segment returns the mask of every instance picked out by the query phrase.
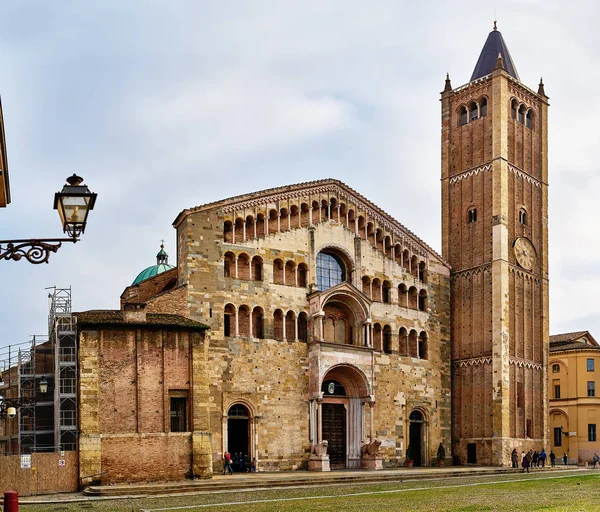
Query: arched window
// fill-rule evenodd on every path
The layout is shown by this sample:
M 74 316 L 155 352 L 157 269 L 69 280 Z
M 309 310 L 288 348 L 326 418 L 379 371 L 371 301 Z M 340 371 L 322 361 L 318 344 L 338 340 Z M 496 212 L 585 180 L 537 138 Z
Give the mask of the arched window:
M 235 310 L 235 306 L 231 304 L 227 304 L 224 309 L 224 336 L 228 337 L 235 335 L 235 316 L 236 312 Z
M 472 121 L 478 119 L 478 109 L 477 104 L 474 102 L 470 104 L 469 109 L 469 121 Z
M 416 287 L 412 286 L 411 286 L 408 291 L 408 296 L 409 306 L 407 306 L 411 309 L 418 309 L 418 293 Z
M 371 286 L 372 292 L 372 300 L 376 302 L 381 302 L 381 283 L 380 279 L 376 278 L 374 278 Z
M 235 255 L 231 252 L 227 252 L 224 257 L 224 277 L 235 277 Z
M 515 99 L 514 98 L 511 102 L 511 115 L 512 119 L 517 120 L 518 101 Z
M 264 318 L 264 313 L 262 308 L 257 306 L 253 309 L 252 316 L 252 331 L 253 331 L 252 335 L 254 338 L 263 339 L 264 337 L 264 324 L 263 326 Z
M 418 258 L 417 256 L 413 256 L 411 259 L 411 274 L 416 278 L 418 278 Z
M 526 114 L 525 123 L 526 127 L 531 129 L 533 126 L 533 110 L 531 109 L 529 109 Z
M 419 335 L 418 340 L 418 357 L 421 359 L 428 359 L 428 355 L 427 336 L 426 332 L 422 331 Z
M 527 223 L 527 214 L 526 210 L 522 208 L 519 212 L 519 223 L 523 225 L 526 225 Z
M 424 263 L 423 261 L 419 263 L 419 273 L 418 277 L 420 281 L 426 282 L 426 268 L 425 261 Z
M 233 225 L 232 221 L 229 220 L 224 222 L 224 242 L 228 243 L 232 243 L 233 239 Z
M 412 357 L 417 358 L 418 356 L 418 338 L 417 331 L 413 329 L 413 330 L 410 331 L 408 338 L 408 343 L 409 355 Z
M 263 277 L 262 269 L 263 265 L 262 258 L 259 256 L 254 256 L 252 259 L 252 279 L 255 281 L 262 281 Z
M 250 337 L 250 311 L 247 305 L 241 305 L 238 310 L 238 319 L 239 337 Z
M 297 286 L 302 287 L 306 287 L 307 285 L 307 268 L 306 264 L 302 263 L 300 263 L 297 268 Z
M 459 126 L 466 125 L 468 121 L 468 115 L 466 107 L 462 106 L 459 111 Z
M 265 217 L 263 213 L 259 213 L 256 217 L 256 236 L 259 237 L 264 237 L 265 233 Z
M 473 223 L 477 221 L 477 208 L 475 207 L 470 207 L 467 212 L 467 222 L 469 223 Z
M 245 220 L 241 218 L 237 218 L 235 222 L 235 242 L 238 243 L 244 241 L 244 228 Z
M 560 365 L 558 364 L 553 364 L 552 367 L 552 372 L 555 373 L 560 373 Z
M 363 276 L 362 279 L 362 290 L 363 294 L 370 298 L 371 298 L 371 281 L 369 277 L 367 276 Z
M 526 108 L 524 104 L 522 104 L 519 108 L 518 112 L 518 116 L 517 119 L 519 123 L 524 124 L 525 122 L 525 118 Z
M 280 217 L 280 231 L 287 231 L 289 226 L 289 219 L 288 210 L 285 208 L 281 208 L 279 213 Z
M 392 258 L 392 241 L 390 236 L 386 236 L 385 239 L 385 246 L 384 244 L 385 249 L 385 253 L 387 257 Z
M 296 286 L 296 267 L 294 261 L 287 261 L 285 265 L 285 284 L 289 286 Z
M 254 217 L 250 215 L 249 214 L 246 218 L 246 239 L 250 239 L 255 237 L 255 224 Z
M 403 356 L 407 356 L 409 354 L 408 343 L 408 332 L 406 328 L 403 327 L 399 329 L 399 354 Z
M 373 347 L 377 350 L 381 351 L 382 349 L 382 329 L 380 324 L 376 322 L 373 326 Z
M 274 284 L 284 284 L 284 268 L 282 260 L 278 259 L 276 259 L 273 263 L 273 280 Z
M 382 302 L 390 304 L 391 300 L 391 296 L 390 291 L 392 284 L 388 281 L 384 281 L 382 287 Z
M 346 279 L 346 270 L 342 261 L 335 255 L 325 252 L 319 252 L 316 259 L 317 279 L 317 286 L 319 291 L 322 291 L 337 285 L 345 281 Z
M 389 325 L 385 325 L 383 331 L 383 349 L 384 353 L 389 354 L 393 353 L 392 352 L 392 346 L 391 329 Z
M 274 313 L 274 324 L 273 328 L 274 332 L 273 333 L 274 339 L 279 341 L 283 341 L 284 325 L 284 318 L 282 310 L 278 309 Z
M 306 202 L 301 204 L 300 215 L 300 225 L 301 227 L 305 227 L 309 226 L 309 206 Z
M 300 227 L 300 223 L 299 210 L 297 205 L 292 205 L 290 208 L 291 226 L 292 228 L 296 228 Z
M 481 98 L 480 103 L 480 117 L 486 117 L 487 115 L 487 98 L 483 97 L 485 98 Z
M 305 312 L 301 312 L 298 316 L 298 337 L 299 341 L 304 342 L 308 342 L 308 317 Z
M 408 293 L 407 286 L 403 283 L 401 283 L 398 287 L 398 302 L 399 306 L 404 307 L 408 307 Z
M 418 302 L 418 309 L 421 311 L 426 311 L 427 307 L 427 291 L 423 289 L 419 291 Z
M 243 253 L 238 256 L 237 269 L 238 274 L 237 278 L 246 280 L 250 279 L 250 259 L 248 255 Z
M 287 342 L 291 342 L 295 341 L 296 333 L 296 322 L 295 313 L 292 311 L 288 311 L 285 318 L 286 338 Z
M 279 214 L 278 214 L 277 210 L 273 209 L 269 211 L 268 222 L 268 233 L 276 233 L 278 230 L 278 218 Z

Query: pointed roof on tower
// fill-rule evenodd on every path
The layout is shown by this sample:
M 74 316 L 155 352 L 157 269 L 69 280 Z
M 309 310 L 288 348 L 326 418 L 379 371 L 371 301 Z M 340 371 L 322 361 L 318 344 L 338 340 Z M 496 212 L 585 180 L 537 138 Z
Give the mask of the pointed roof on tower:
M 501 34 L 497 29 L 496 24 L 494 20 L 494 28 L 489 34 L 478 60 L 470 80 L 472 81 L 490 74 L 496 67 L 499 56 L 501 56 L 504 69 L 514 78 L 520 81 L 520 79 L 507 46 Z

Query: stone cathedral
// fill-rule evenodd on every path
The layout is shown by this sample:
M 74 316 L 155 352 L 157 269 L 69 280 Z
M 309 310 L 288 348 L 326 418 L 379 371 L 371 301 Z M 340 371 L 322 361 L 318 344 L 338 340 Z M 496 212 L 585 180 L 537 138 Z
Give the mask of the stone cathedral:
M 108 482 L 179 478 L 221 471 L 224 452 L 241 453 L 263 470 L 370 468 L 436 464 L 442 445 L 446 463 L 508 465 L 512 449 L 540 448 L 546 444 L 546 370 L 548 354 L 547 121 L 548 100 L 541 82 L 537 93 L 522 84 L 502 36 L 494 27 L 486 42 L 469 83 L 453 90 L 448 77 L 442 94 L 442 252 L 441 256 L 396 219 L 341 181 L 328 179 L 255 192 L 183 210 L 172 223 L 177 233 L 177 262 L 170 266 L 164 249 L 157 254 L 157 265 L 145 269 L 123 293 L 119 311 L 90 311 L 77 314 L 81 381 L 80 474 L 103 474 Z

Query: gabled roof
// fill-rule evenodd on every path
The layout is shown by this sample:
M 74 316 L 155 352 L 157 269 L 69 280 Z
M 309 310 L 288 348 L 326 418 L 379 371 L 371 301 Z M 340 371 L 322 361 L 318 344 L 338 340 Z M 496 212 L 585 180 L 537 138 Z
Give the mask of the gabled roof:
M 450 268 L 449 263 L 445 261 L 443 257 L 412 232 L 386 212 L 377 206 L 365 197 L 341 181 L 333 178 L 329 178 L 278 187 L 236 196 L 186 209 L 180 212 L 172 224 L 176 229 L 188 215 L 198 212 L 217 208 L 221 208 L 225 211 L 233 211 L 237 208 L 243 209 L 248 208 L 262 200 L 275 202 L 293 197 L 298 197 L 303 193 L 315 193 L 330 191 L 342 193 L 349 197 L 359 206 L 373 216 L 377 216 L 383 224 L 387 224 L 389 228 L 394 230 L 413 243 L 426 253 L 432 256 L 445 266 Z
M 520 81 L 516 68 L 512 60 L 510 53 L 501 33 L 496 29 L 496 22 L 494 22 L 494 29 L 489 34 L 478 60 L 470 80 L 471 81 L 481 78 L 491 73 L 495 69 L 499 53 L 502 56 L 504 68 L 512 77 Z
M 569 350 L 585 350 L 589 349 L 594 350 L 600 350 L 600 347 L 592 335 L 587 331 L 576 331 L 578 332 L 564 333 L 556 335 L 551 335 L 549 339 L 550 343 L 550 352 L 555 352 Z M 581 338 L 586 338 L 586 343 L 582 343 Z

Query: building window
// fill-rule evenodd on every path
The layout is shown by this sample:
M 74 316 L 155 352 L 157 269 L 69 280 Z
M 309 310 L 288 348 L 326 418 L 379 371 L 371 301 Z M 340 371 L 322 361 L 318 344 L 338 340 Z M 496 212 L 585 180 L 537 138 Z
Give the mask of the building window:
M 316 264 L 317 268 L 317 282 L 318 290 L 322 291 L 337 285 L 345 281 L 345 270 L 344 266 L 338 258 L 328 253 L 320 252 L 317 256 Z
M 589 358 L 588 360 L 587 358 L 587 371 L 589 372 L 593 372 L 594 370 L 594 360 L 593 358 Z
M 560 385 L 558 384 L 559 385 L 554 385 L 554 397 L 555 399 L 559 399 L 561 398 L 560 393 Z
M 468 223 L 473 223 L 477 221 L 477 209 L 474 207 L 470 207 L 472 208 L 469 208 L 467 217 Z
M 526 437 L 533 438 L 532 424 L 532 420 L 531 419 L 527 419 L 526 422 Z
M 472 121 L 478 119 L 478 108 L 476 103 L 472 103 L 470 106 L 469 111 L 469 120 Z
M 560 365 L 558 364 L 553 364 L 552 367 L 552 372 L 555 373 L 560 373 Z
M 562 428 L 560 427 L 556 427 L 553 429 L 554 433 L 554 446 L 558 447 L 562 446 Z
M 527 223 L 527 212 L 523 209 L 522 208 L 519 212 L 519 223 L 522 225 L 526 225 Z
M 596 440 L 596 424 L 588 424 L 588 441 L 593 442 L 597 441 Z
M 480 116 L 483 117 L 487 116 L 487 100 L 486 98 L 482 98 L 480 102 Z
M 587 384 L 587 396 L 590 397 L 595 397 L 595 381 L 588 381 Z
M 188 432 L 187 423 L 187 396 L 170 396 L 170 432 Z
M 459 126 L 466 125 L 468 121 L 468 115 L 466 107 L 462 106 L 459 112 Z

